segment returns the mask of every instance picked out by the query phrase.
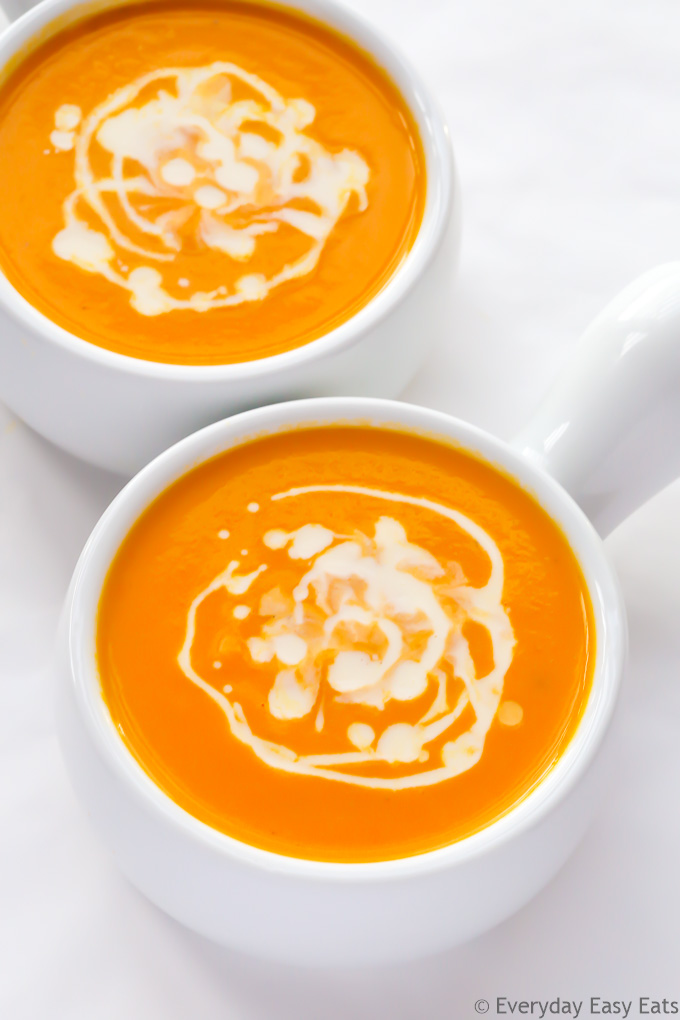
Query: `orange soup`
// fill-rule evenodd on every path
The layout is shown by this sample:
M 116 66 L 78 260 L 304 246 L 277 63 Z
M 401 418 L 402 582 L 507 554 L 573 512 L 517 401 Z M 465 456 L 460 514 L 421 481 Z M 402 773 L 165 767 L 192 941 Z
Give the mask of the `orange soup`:
M 166 490 L 135 523 L 116 555 L 103 588 L 97 624 L 97 654 L 103 695 L 118 732 L 140 765 L 171 799 L 201 821 L 248 844 L 289 856 L 329 861 L 361 862 L 399 858 L 439 848 L 484 828 L 519 803 L 551 769 L 573 735 L 589 695 L 594 647 L 593 613 L 582 575 L 564 535 L 532 498 L 496 469 L 452 447 L 401 431 L 334 426 L 296 430 L 254 440 L 199 466 Z
M 416 124 L 402 96 L 383 70 L 351 42 L 320 25 L 273 6 L 213 0 L 124 4 L 66 27 L 27 54 L 0 88 L 0 268 L 25 299 L 56 323 L 93 344 L 145 360 L 187 364 L 217 364 L 247 361 L 298 348 L 348 320 L 384 287 L 408 253 L 420 226 L 425 195 L 424 158 Z

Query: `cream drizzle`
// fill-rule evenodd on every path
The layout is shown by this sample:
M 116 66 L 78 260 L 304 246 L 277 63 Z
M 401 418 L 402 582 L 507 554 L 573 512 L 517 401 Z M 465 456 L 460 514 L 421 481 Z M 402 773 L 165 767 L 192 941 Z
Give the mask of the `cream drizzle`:
M 201 312 L 264 299 L 279 285 L 311 273 L 317 264 L 326 242 L 354 194 L 360 211 L 366 208 L 369 168 L 359 153 L 346 149 L 334 154 L 305 132 L 316 116 L 314 107 L 304 99 L 287 100 L 261 78 L 232 63 L 219 61 L 199 68 L 164 68 L 146 74 L 110 95 L 81 121 L 80 108 L 64 103 L 56 112 L 51 141 L 57 151 L 75 150 L 74 172 L 75 188 L 63 203 L 64 228 L 53 238 L 53 253 L 86 271 L 96 273 L 129 292 L 131 305 L 142 315 L 154 316 L 182 308 Z M 182 249 L 182 227 L 194 219 L 194 240 L 236 262 L 247 262 L 255 255 L 260 238 L 288 225 L 308 240 L 303 255 L 271 274 L 245 273 L 237 278 L 230 292 L 225 284 L 209 292 L 172 293 L 168 289 L 169 269 Z M 97 176 L 90 157 L 95 144 L 110 156 L 109 175 Z M 126 251 L 153 263 L 129 270 L 123 264 Z M 233 82 L 246 86 L 259 98 L 233 99 Z M 155 90 L 140 107 L 134 105 L 141 93 Z M 175 284 L 185 288 L 191 284 L 184 278 Z
M 287 490 L 271 497 L 273 502 L 319 492 L 343 492 L 399 504 L 417 505 L 453 522 L 474 539 L 490 560 L 490 575 L 484 586 L 468 585 L 458 564 L 443 565 L 429 551 L 410 542 L 400 521 L 388 516 L 377 519 L 373 538 L 360 534 L 347 538 L 319 524 L 308 523 L 290 533 L 275 528 L 262 538 L 266 547 L 286 550 L 291 560 L 307 560 L 310 564 L 290 595 L 277 587 L 259 598 L 259 614 L 266 618 L 259 633 L 246 643 L 254 664 L 279 663 L 268 697 L 268 710 L 275 719 L 294 721 L 314 713 L 314 727 L 320 732 L 334 703 L 382 711 L 389 701 L 418 702 L 415 721 L 394 723 L 380 730 L 357 718 L 347 729 L 349 749 L 325 754 L 298 754 L 293 747 L 266 740 L 253 732 L 240 704 L 208 684 L 193 668 L 191 653 L 196 629 L 196 613 L 205 599 L 219 588 L 248 590 L 267 564 L 239 579 L 234 562 L 196 597 L 189 608 L 185 640 L 177 661 L 185 674 L 222 708 L 232 734 L 269 766 L 289 772 L 368 787 L 397 790 L 435 784 L 465 772 L 480 760 L 487 734 L 500 706 L 505 676 L 512 661 L 516 637 L 502 603 L 504 564 L 499 548 L 488 532 L 464 514 L 428 499 L 361 486 L 315 485 Z M 488 629 L 493 652 L 493 669 L 479 678 L 462 626 L 472 620 Z M 468 707 L 474 718 L 466 730 L 446 741 L 433 758 L 429 745 L 449 732 Z M 370 654 L 353 646 L 353 633 L 374 634 L 381 631 L 381 653 Z M 410 774 L 395 776 L 366 775 L 366 765 L 415 765 Z M 448 688 L 454 677 L 463 690 L 451 701 Z M 416 654 L 408 643 L 414 633 L 421 636 Z M 518 705 L 512 711 L 514 724 L 522 717 Z

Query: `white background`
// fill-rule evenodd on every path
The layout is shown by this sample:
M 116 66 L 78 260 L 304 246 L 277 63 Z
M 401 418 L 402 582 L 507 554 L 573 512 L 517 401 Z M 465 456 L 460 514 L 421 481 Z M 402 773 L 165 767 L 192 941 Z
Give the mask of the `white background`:
M 610 796 L 576 854 L 554 882 L 526 909 L 489 935 L 439 958 L 377 971 L 312 972 L 237 958 L 193 936 L 150 905 L 119 876 L 70 793 L 53 734 L 51 656 L 57 615 L 78 550 L 122 480 L 87 467 L 52 448 L 0 408 L 0 1016 L 5 1020 L 351 1020 L 466 1020 L 479 997 L 568 998 L 680 998 L 680 542 L 680 485 L 672 486 L 620 528 L 606 543 L 622 581 L 630 616 L 631 667 L 613 734 L 615 767 Z M 448 346 L 435 354 L 404 396 L 456 414 L 507 437 L 522 424 L 590 318 L 623 284 L 652 265 L 677 258 L 680 241 L 680 4 L 673 0 L 366 0 L 358 6 L 421 67 L 445 107 L 461 172 L 465 218 L 462 261 Z

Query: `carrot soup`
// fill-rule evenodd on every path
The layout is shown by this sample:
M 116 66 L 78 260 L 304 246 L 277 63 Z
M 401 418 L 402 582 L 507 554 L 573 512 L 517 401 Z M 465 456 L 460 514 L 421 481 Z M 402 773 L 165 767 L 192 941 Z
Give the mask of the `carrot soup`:
M 98 613 L 97 652 L 103 697 L 119 734 L 141 767 L 175 803 L 205 824 L 251 845 L 293 857 L 340 862 L 378 861 L 424 853 L 469 836 L 499 818 L 530 793 L 557 761 L 576 730 L 589 696 L 595 640 L 591 603 L 581 571 L 564 535 L 535 500 L 496 468 L 449 445 L 396 429 L 329 426 L 295 429 L 247 442 L 195 468 L 163 492 L 137 520 L 120 547 L 104 584 Z
M 414 117 L 390 77 L 353 43 L 312 20 L 271 5 L 211 0 L 149 0 L 114 7 L 64 28 L 29 52 L 0 87 L 0 270 L 36 309 L 81 339 L 112 351 L 149 361 L 203 365 L 241 362 L 289 351 L 330 332 L 365 306 L 387 283 L 408 254 L 420 227 L 426 192 L 424 156 Z

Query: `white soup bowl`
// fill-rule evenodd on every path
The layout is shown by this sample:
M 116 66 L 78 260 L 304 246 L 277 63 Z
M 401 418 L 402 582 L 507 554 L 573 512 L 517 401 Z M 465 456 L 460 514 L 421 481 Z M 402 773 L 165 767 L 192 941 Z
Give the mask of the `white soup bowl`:
M 31 305 L 0 271 L 0 398 L 32 428 L 70 453 L 114 472 L 130 475 L 171 444 L 208 423 L 247 408 L 300 397 L 346 394 L 395 397 L 418 369 L 433 344 L 448 337 L 449 310 L 460 239 L 460 200 L 448 131 L 438 105 L 415 70 L 376 29 L 334 0 L 285 0 L 284 8 L 314 19 L 350 39 L 384 69 L 398 87 L 419 128 L 425 156 L 426 198 L 422 222 L 411 250 L 381 291 L 346 322 L 305 346 L 277 355 L 240 363 L 209 366 L 166 364 L 129 357 L 91 344 L 60 327 Z M 0 77 L 32 44 L 94 12 L 131 2 L 126 0 L 44 0 L 33 8 L 24 0 L 4 0 L 0 5 L 10 17 L 30 8 L 0 34 Z M 196 312 L 196 333 L 200 336 L 201 316 Z
M 191 928 L 230 948 L 301 963 L 378 963 L 432 953 L 475 936 L 517 910 L 553 876 L 577 843 L 599 800 L 604 772 L 598 752 L 612 714 L 627 652 L 624 604 L 600 537 L 678 472 L 680 465 L 678 378 L 680 363 L 680 263 L 656 269 L 627 288 L 588 329 L 574 359 L 523 434 L 510 445 L 445 414 L 395 402 L 361 398 L 320 398 L 280 404 L 243 413 L 203 429 L 159 456 L 124 488 L 98 523 L 81 556 L 67 597 L 58 650 L 59 728 L 61 745 L 71 780 L 92 821 L 126 876 L 156 904 Z M 158 495 L 196 465 L 252 438 L 302 425 L 354 422 L 421 433 L 454 444 L 506 472 L 538 501 L 565 534 L 582 569 L 595 612 L 596 652 L 591 693 L 575 734 L 554 767 L 526 798 L 484 830 L 443 848 L 404 859 L 358 864 L 316 862 L 278 855 L 242 843 L 193 818 L 163 793 L 137 763 L 117 732 L 102 696 L 95 658 L 95 631 L 100 593 L 112 559 L 133 523 Z

